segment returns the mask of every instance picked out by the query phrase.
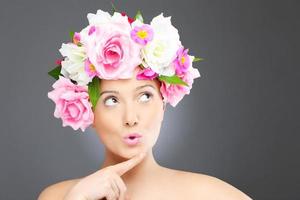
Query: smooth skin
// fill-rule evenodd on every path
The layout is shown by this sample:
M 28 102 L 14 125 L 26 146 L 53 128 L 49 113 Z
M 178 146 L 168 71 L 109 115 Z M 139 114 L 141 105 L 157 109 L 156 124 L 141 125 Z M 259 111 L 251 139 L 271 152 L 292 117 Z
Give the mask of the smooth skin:
M 98 135 L 105 148 L 104 161 L 98 171 L 85 177 L 76 179 L 63 181 L 49 186 L 42 191 L 37 200 L 47 200 L 51 199 L 66 200 L 94 200 L 98 199 L 117 200 L 129 199 L 134 200 L 178 199 L 237 200 L 251 200 L 251 198 L 238 189 L 222 180 L 205 174 L 176 170 L 161 166 L 154 158 L 152 150 L 159 136 L 161 125 L 164 117 L 165 107 L 160 91 L 160 82 L 157 80 L 137 80 L 136 75 L 141 68 L 137 66 L 131 79 L 107 80 L 101 80 L 100 89 L 101 94 L 94 112 L 94 120 L 93 127 Z M 129 146 L 123 142 L 122 138 L 129 133 L 135 132 L 142 134 L 141 142 L 135 146 Z M 145 152 L 145 156 L 139 157 L 141 152 Z

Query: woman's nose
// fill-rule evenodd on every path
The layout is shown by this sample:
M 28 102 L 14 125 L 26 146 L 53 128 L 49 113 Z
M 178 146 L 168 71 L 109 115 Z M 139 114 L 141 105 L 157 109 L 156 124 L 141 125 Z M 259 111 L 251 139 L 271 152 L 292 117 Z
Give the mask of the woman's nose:
M 134 126 L 138 124 L 138 119 L 137 110 L 132 106 L 127 106 L 124 112 L 124 120 L 125 126 Z
M 133 120 L 129 121 L 127 121 L 126 124 L 126 126 L 135 126 L 137 123 L 137 121 Z

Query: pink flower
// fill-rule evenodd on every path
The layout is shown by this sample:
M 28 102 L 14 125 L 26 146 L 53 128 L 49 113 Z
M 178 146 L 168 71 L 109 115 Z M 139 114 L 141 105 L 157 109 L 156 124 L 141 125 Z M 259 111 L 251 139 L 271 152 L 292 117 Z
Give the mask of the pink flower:
M 124 79 L 131 78 L 134 68 L 140 64 L 141 64 L 141 59 L 140 54 L 141 46 L 133 41 L 130 36 L 131 27 L 126 17 L 119 15 L 115 14 L 115 20 L 112 20 L 108 23 L 104 23 L 97 25 L 92 25 L 92 27 L 87 27 L 86 31 L 90 32 L 82 35 L 81 40 L 85 47 L 86 47 L 87 55 L 91 63 L 94 65 L 100 79 Z
M 153 39 L 153 31 L 150 25 L 145 24 L 141 26 L 135 26 L 133 30 L 131 32 L 131 38 L 136 42 L 142 45 L 145 45 Z
M 80 34 L 76 32 L 75 32 L 73 36 L 73 43 L 77 45 L 80 43 Z
M 189 86 L 180 85 L 176 84 L 171 84 L 164 82 L 163 81 L 160 88 L 160 92 L 161 92 L 164 99 L 167 99 L 167 102 L 174 107 L 178 104 L 178 102 L 185 96 L 183 95 L 189 94 L 191 89 L 192 89 L 193 80 L 196 78 L 200 77 L 200 73 L 199 73 L 198 69 L 193 68 L 191 67 L 186 73 L 179 76 L 182 80 L 186 82 Z
M 57 118 L 61 118 L 63 123 L 63 127 L 69 125 L 76 131 L 79 127 L 83 132 L 91 124 L 92 124 L 94 119 L 94 115 L 91 108 L 91 104 L 89 101 L 89 97 L 86 86 L 80 86 L 73 84 L 69 79 L 62 77 L 64 76 L 59 76 L 59 79 L 51 86 L 55 89 L 48 93 L 48 97 L 56 104 L 54 115 Z
M 137 75 L 137 77 L 136 75 L 137 80 L 150 80 L 148 79 L 152 80 L 158 76 L 159 75 L 155 72 L 150 69 L 152 68 L 147 68 L 140 70 Z
M 85 71 L 88 75 L 88 76 L 92 78 L 97 75 L 97 72 L 94 65 L 88 60 L 90 59 L 86 59 L 85 62 Z
M 182 75 L 180 74 L 186 73 L 186 72 L 189 68 L 191 63 L 190 58 L 188 54 L 188 50 L 190 49 L 185 49 L 184 51 L 184 47 L 180 47 L 177 51 L 177 56 L 175 60 L 173 61 L 175 68 L 176 74 L 178 75 Z

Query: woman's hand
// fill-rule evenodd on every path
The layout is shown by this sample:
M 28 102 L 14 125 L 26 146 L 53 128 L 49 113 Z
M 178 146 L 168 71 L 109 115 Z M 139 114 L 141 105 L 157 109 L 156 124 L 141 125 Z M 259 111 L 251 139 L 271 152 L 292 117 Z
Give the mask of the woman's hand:
M 71 189 L 65 196 L 64 200 L 97 200 L 106 198 L 108 200 L 125 200 L 125 193 L 127 189 L 125 184 L 121 178 L 122 175 L 131 169 L 139 163 L 140 163 L 145 156 L 145 153 L 141 153 L 128 160 L 121 163 L 104 168 L 92 174 L 87 176 L 82 179 L 74 186 Z

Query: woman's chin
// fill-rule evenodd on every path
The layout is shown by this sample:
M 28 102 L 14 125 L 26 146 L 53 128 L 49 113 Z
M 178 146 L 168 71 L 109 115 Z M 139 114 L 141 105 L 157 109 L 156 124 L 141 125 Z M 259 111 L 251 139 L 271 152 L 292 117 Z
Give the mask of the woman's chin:
M 122 152 L 118 155 L 121 156 L 123 158 L 128 159 L 132 158 L 142 152 L 144 151 L 140 148 L 136 148 L 132 149 L 133 148 L 129 149 L 131 148 L 127 149 L 129 148 L 122 150 Z

